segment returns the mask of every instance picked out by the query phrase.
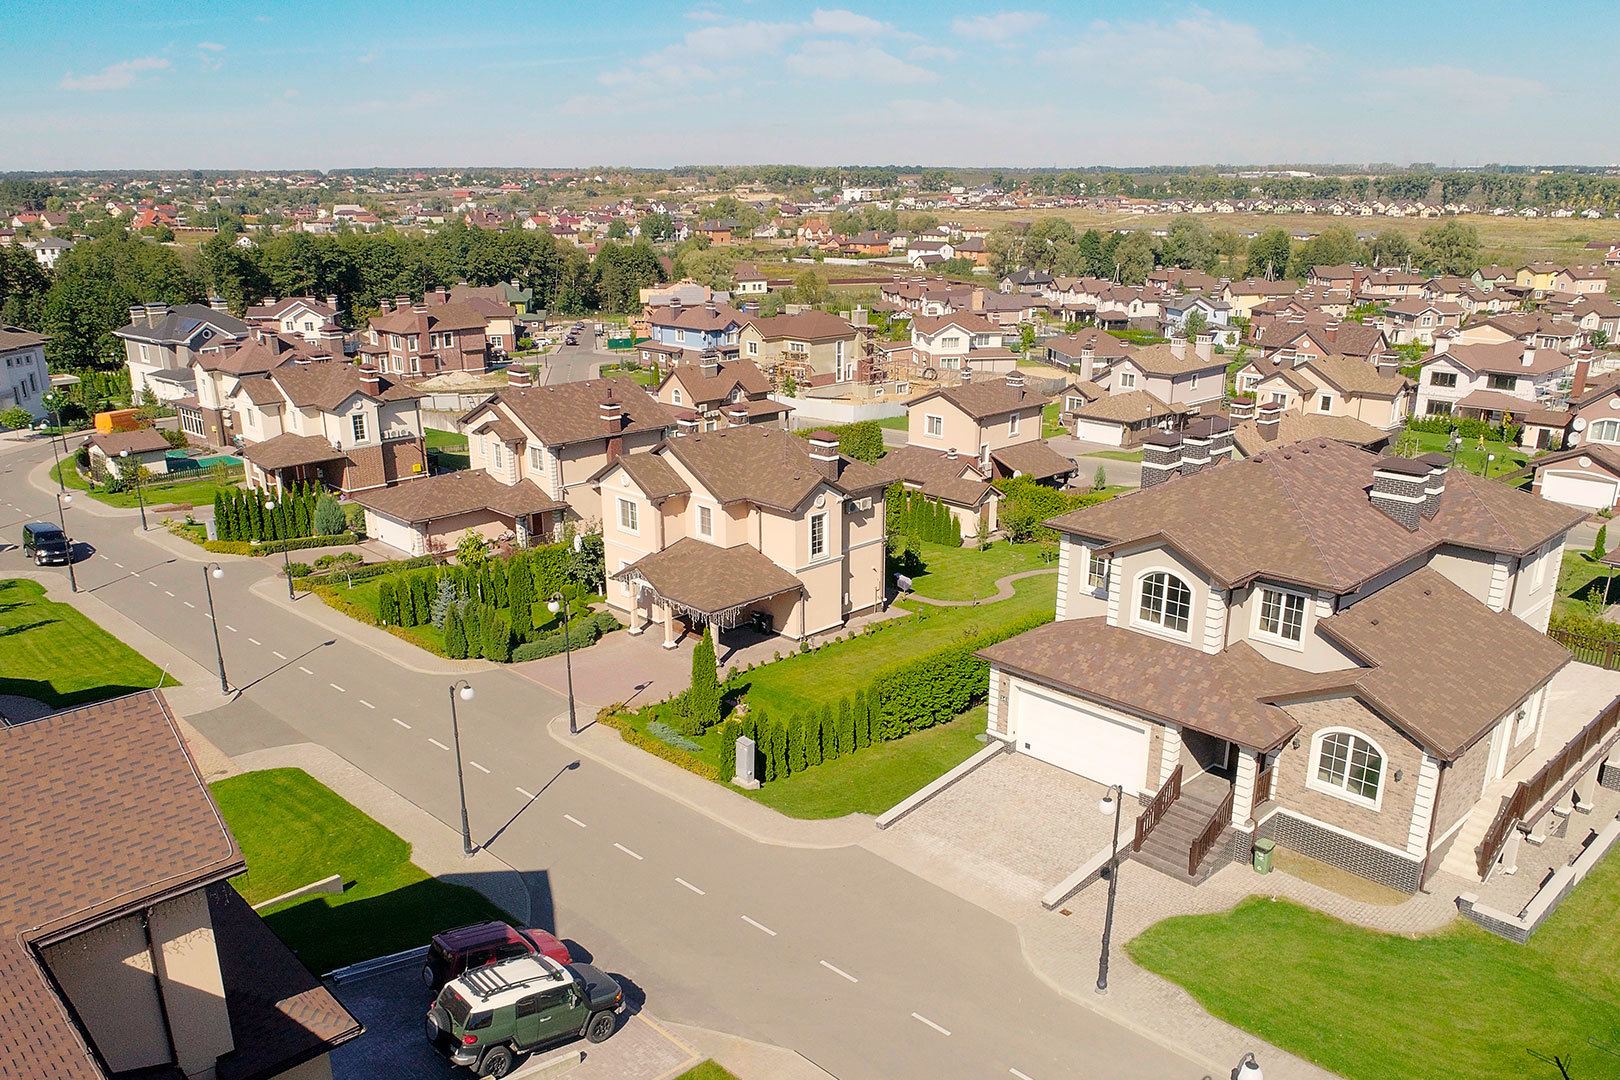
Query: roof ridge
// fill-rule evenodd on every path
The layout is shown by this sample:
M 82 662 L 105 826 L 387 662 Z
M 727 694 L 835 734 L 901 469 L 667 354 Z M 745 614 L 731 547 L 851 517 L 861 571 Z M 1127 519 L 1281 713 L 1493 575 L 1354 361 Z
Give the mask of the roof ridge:
M 1323 545 L 1308 525 L 1306 516 L 1295 498 L 1291 484 L 1282 479 L 1282 473 L 1274 468 L 1274 475 L 1277 479 L 1292 512 L 1323 566 L 1336 576 L 1342 573 L 1339 563 L 1327 556 Z

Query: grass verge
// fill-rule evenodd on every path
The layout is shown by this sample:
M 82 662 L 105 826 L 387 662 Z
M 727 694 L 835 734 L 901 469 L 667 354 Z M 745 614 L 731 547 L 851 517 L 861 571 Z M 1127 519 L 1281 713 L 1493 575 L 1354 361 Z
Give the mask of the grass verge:
M 81 705 L 155 687 L 181 685 L 178 681 L 71 606 L 47 599 L 43 585 L 27 579 L 0 580 L 0 693 L 28 696 L 56 708 Z

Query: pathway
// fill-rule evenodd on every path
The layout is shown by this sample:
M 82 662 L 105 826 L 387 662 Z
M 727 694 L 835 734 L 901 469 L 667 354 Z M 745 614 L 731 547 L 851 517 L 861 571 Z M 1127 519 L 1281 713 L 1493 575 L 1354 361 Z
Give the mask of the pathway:
M 1004 576 L 995 580 L 997 592 L 990 596 L 968 600 L 946 600 L 933 598 L 914 592 L 906 594 L 909 599 L 934 606 L 945 607 L 967 607 L 1011 599 L 1015 594 L 1012 583 L 1029 578 L 1049 574 L 1058 574 L 1058 568 L 1053 567 L 1021 572 Z

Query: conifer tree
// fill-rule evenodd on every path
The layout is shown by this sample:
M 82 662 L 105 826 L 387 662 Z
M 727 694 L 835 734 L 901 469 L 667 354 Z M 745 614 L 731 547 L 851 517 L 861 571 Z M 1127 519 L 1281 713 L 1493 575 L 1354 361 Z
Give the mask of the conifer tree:
M 823 756 L 824 761 L 834 760 L 840 756 L 840 751 L 833 708 L 831 704 L 825 704 L 822 710 L 820 720 Z
M 840 699 L 837 724 L 840 755 L 846 756 L 854 752 L 855 747 L 853 714 L 850 700 L 847 696 Z
M 853 715 L 854 729 L 854 745 L 856 749 L 864 749 L 871 745 L 870 715 L 868 709 L 866 691 L 862 688 L 856 690 L 854 700 Z
M 444 633 L 446 652 L 451 658 L 466 659 L 468 645 L 462 620 L 456 606 L 452 604 L 446 612 L 444 619 Z
M 378 607 L 379 621 L 384 625 L 400 625 L 398 598 L 394 584 L 385 576 L 380 580 L 378 590 Z

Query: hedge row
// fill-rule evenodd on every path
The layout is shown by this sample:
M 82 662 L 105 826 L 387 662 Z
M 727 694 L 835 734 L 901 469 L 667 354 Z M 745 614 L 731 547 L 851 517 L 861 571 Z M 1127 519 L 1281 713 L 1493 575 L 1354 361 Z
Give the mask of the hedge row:
M 724 721 L 721 738 L 721 776 L 728 782 L 735 772 L 735 743 L 744 734 L 756 743 L 755 777 L 762 782 L 772 782 L 866 748 L 884 739 L 875 723 L 880 712 L 876 694 L 862 689 L 843 697 L 835 710 L 830 702 L 819 709 L 798 713 L 784 722 L 770 719 L 762 710 Z
M 335 535 L 304 537 L 285 540 L 256 543 L 245 541 L 213 540 L 202 542 L 202 546 L 209 552 L 257 557 L 291 551 L 332 546 L 344 546 L 356 544 L 361 538 L 352 533 L 340 533 Z
M 350 571 L 339 571 L 311 576 L 299 583 L 298 587 L 312 589 L 316 586 L 365 581 L 380 576 L 402 572 L 436 564 L 439 560 L 430 554 L 403 560 L 372 563 L 357 567 Z
M 1465 439 L 1476 440 L 1482 437 L 1489 440 L 1516 443 L 1522 430 L 1522 425 L 1513 423 L 1495 424 L 1477 418 L 1461 417 L 1449 414 L 1412 417 L 1407 424 L 1407 430 L 1443 434 L 1457 433 Z
M 802 429 L 795 433 L 806 439 L 816 431 L 825 430 L 837 437 L 840 454 L 873 465 L 887 452 L 883 439 L 883 428 L 876 420 L 868 420 L 830 427 Z
M 380 625 L 375 615 L 363 606 L 356 604 L 342 594 L 346 591 L 330 585 L 305 586 L 310 579 L 306 578 L 295 583 L 297 587 L 307 587 L 333 609 L 360 622 L 383 630 L 404 641 L 442 657 L 450 658 L 444 650 L 431 642 L 400 627 Z
M 959 520 L 941 501 L 929 498 L 919 491 L 909 491 L 900 484 L 894 484 L 886 492 L 887 531 L 892 535 L 901 534 L 913 535 L 924 541 L 943 545 L 961 547 L 963 539 Z
M 611 706 L 600 711 L 596 721 L 618 731 L 625 742 L 637 747 L 710 781 L 723 782 L 720 771 L 714 766 L 685 751 L 645 734 L 633 727 L 627 716 L 620 711 L 623 706 Z
M 1037 613 L 1011 624 L 967 637 L 954 643 L 880 670 L 874 680 L 873 694 L 877 702 L 878 731 L 882 740 L 897 738 L 909 732 L 949 721 L 986 695 L 988 684 L 988 662 L 972 655 L 979 650 L 1052 621 L 1053 614 Z
M 622 624 L 610 612 L 598 612 L 588 616 L 572 620 L 568 633 L 568 648 L 575 649 L 587 647 L 606 634 L 621 628 Z M 512 662 L 521 662 L 553 656 L 564 652 L 564 630 L 555 630 L 519 646 L 512 652 Z

